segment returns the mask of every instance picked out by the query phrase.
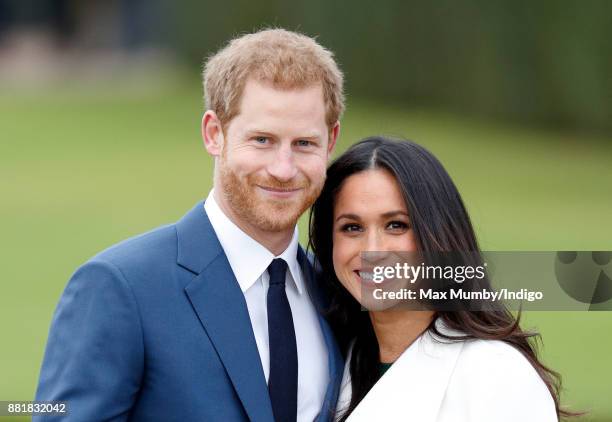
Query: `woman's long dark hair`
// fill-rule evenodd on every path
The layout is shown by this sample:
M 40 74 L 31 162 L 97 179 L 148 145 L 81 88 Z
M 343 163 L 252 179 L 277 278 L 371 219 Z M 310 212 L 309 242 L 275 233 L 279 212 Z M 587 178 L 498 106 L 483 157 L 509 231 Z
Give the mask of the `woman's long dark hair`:
M 450 177 L 439 161 L 427 150 L 414 142 L 403 140 L 394 140 L 382 137 L 369 137 L 355 144 L 332 163 L 327 172 L 327 179 L 321 194 L 312 207 L 310 218 L 310 245 L 315 255 L 322 284 L 329 290 L 330 303 L 327 316 L 337 336 L 341 348 L 346 353 L 350 342 L 354 340 L 350 365 L 352 396 L 348 409 L 343 415 L 343 420 L 351 413 L 376 382 L 379 374 L 379 347 L 369 316 L 337 279 L 332 262 L 333 242 L 333 218 L 336 197 L 348 176 L 371 169 L 383 169 L 389 171 L 397 180 L 407 207 L 418 250 L 425 254 L 429 253 L 458 251 L 479 253 L 478 243 L 468 214 L 458 191 Z M 554 400 L 558 416 L 572 416 L 577 415 L 560 408 L 559 397 L 561 382 L 559 374 L 546 367 L 538 358 L 533 340 L 539 340 L 539 333 L 523 331 L 519 324 L 519 318 L 515 318 L 504 305 L 495 302 L 489 311 L 463 311 L 449 312 L 439 311 L 435 314 L 450 328 L 466 334 L 458 339 L 475 339 L 500 340 L 518 349 L 534 367 L 548 388 Z M 456 340 L 439 332 L 433 321 L 427 329 L 439 337 Z

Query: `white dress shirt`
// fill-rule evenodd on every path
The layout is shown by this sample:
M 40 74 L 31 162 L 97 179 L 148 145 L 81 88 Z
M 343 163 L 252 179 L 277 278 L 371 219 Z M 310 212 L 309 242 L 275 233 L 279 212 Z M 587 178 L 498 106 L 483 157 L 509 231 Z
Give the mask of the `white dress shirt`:
M 246 300 L 248 311 L 265 377 L 267 382 L 269 375 L 269 342 L 267 316 L 267 293 L 269 282 L 267 268 L 274 258 L 284 259 L 288 265 L 286 276 L 286 292 L 292 313 L 296 337 L 298 358 L 298 421 L 313 421 L 321 410 L 329 381 L 327 348 L 319 323 L 316 311 L 311 301 L 303 279 L 303 275 L 297 259 L 298 246 L 298 231 L 296 226 L 291 242 L 285 251 L 278 256 L 274 256 L 271 252 L 244 232 L 225 215 L 214 198 L 214 190 L 211 190 L 205 202 L 204 207 Z

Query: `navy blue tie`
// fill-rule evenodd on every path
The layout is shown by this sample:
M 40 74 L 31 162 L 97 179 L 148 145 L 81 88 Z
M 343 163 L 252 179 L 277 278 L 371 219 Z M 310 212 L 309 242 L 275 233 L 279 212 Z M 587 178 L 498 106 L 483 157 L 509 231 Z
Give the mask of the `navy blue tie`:
M 295 422 L 297 413 L 298 365 L 296 339 L 292 315 L 285 289 L 285 276 L 287 268 L 286 262 L 281 259 L 274 259 L 268 268 L 270 283 L 267 295 L 267 306 L 270 364 L 268 386 L 275 422 Z

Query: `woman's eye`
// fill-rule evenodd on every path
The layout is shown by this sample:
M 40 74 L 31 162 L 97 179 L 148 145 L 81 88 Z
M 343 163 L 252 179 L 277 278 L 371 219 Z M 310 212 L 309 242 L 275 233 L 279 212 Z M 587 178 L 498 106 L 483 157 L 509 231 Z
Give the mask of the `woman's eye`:
M 359 225 L 355 224 L 346 224 L 341 227 L 341 231 L 344 232 L 356 232 L 361 231 L 361 227 Z
M 409 226 L 407 223 L 400 221 L 393 221 L 388 223 L 387 227 L 392 230 L 396 231 L 401 230 L 403 231 L 409 228 Z

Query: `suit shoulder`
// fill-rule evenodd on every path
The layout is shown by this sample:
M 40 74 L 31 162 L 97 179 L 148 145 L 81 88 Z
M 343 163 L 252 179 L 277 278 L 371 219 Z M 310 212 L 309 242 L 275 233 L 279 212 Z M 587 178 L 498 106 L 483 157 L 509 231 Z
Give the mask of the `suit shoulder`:
M 175 262 L 177 246 L 177 237 L 175 224 L 169 224 L 154 229 L 127 239 L 120 242 L 100 252 L 88 260 L 85 265 L 95 262 L 105 262 L 111 264 L 121 270 L 129 271 L 135 268 L 147 266 L 154 267 L 166 258 Z

